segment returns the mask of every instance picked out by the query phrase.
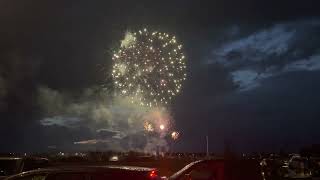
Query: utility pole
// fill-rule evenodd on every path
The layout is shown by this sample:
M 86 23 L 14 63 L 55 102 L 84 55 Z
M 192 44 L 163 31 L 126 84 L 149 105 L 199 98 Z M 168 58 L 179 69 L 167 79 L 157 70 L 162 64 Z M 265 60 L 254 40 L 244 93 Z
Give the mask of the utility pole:
M 208 134 L 206 137 L 206 154 L 208 158 L 209 156 L 209 145 Z

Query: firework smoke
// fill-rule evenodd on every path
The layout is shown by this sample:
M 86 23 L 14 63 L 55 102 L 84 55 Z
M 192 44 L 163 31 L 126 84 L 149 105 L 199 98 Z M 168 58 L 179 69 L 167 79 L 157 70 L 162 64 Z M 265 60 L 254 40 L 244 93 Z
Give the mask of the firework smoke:
M 120 151 L 125 151 L 132 150 L 152 153 L 156 151 L 159 146 L 163 149 L 168 149 L 166 142 L 163 137 L 167 130 L 160 133 L 159 123 L 164 123 L 168 128 L 171 120 L 170 113 L 164 109 L 154 109 L 138 105 L 132 104 L 129 97 L 115 97 L 111 98 L 102 92 L 95 92 L 97 90 L 89 89 L 82 93 L 81 98 L 72 98 L 72 96 L 66 93 L 62 93 L 42 86 L 39 90 L 39 102 L 45 113 L 46 117 L 39 122 L 45 127 L 54 126 L 58 126 L 70 129 L 78 129 L 82 127 L 88 127 L 94 136 L 89 139 L 79 139 L 69 143 L 76 146 L 87 146 L 89 150 L 90 147 L 99 145 L 100 149 L 104 149 Z M 146 122 L 148 122 L 149 130 L 154 133 L 148 132 L 146 128 Z

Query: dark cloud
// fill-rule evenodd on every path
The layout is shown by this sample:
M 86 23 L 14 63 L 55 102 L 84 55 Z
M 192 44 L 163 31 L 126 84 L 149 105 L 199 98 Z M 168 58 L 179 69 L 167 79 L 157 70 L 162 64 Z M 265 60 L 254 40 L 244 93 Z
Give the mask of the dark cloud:
M 211 58 L 209 58 L 207 63 L 217 63 L 222 65 L 229 70 L 234 83 L 239 85 L 240 90 L 249 90 L 258 86 L 261 82 L 261 80 L 282 74 L 291 71 L 313 71 L 319 69 L 319 49 L 317 44 L 320 42 L 316 34 L 319 33 L 320 22 L 317 18 L 310 20 L 303 20 L 276 24 L 266 29 L 260 29 L 244 37 L 239 38 L 235 38 L 223 44 L 217 49 L 213 50 Z

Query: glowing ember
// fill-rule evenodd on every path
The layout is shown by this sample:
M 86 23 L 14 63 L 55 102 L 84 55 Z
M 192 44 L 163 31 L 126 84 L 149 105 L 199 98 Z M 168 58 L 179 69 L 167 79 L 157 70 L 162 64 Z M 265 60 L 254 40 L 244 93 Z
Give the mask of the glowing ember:
M 177 140 L 179 137 L 179 132 L 174 131 L 174 132 L 171 133 L 171 136 L 173 140 Z

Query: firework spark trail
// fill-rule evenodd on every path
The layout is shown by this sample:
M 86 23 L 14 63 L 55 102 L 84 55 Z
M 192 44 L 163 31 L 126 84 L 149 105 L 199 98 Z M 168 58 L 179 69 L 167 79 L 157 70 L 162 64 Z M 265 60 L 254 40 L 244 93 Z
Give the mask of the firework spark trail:
M 181 90 L 183 81 L 186 79 L 186 67 L 185 56 L 182 50 L 182 45 L 178 43 L 175 37 L 168 34 L 154 31 L 155 32 L 149 32 L 146 28 L 137 32 L 127 32 L 124 39 L 121 42 L 121 46 L 113 55 L 113 65 L 112 76 L 114 80 L 114 86 L 119 95 L 132 98 L 132 103 L 137 103 L 143 106 L 156 107 L 168 105 L 175 95 L 179 94 Z

